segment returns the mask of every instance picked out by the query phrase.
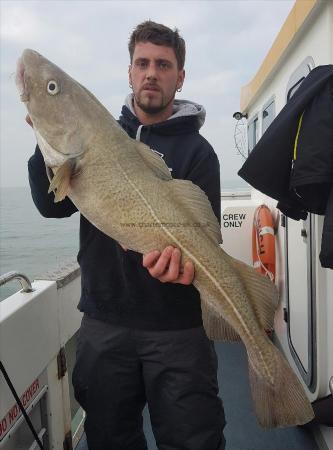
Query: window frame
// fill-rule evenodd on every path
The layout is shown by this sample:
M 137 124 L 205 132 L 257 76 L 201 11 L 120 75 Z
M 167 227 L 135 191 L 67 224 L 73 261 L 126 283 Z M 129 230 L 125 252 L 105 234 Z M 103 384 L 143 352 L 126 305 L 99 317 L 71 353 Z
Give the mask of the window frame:
M 261 113 L 261 137 L 269 127 L 274 120 L 276 116 L 276 96 L 274 95 L 269 98 L 269 99 L 263 106 Z M 273 112 L 273 116 L 272 120 L 269 124 L 265 130 L 264 127 L 264 113 L 267 108 L 273 104 L 274 105 Z
M 260 127 L 259 120 L 259 115 L 260 114 L 256 113 L 248 120 L 247 129 L 247 133 L 248 143 L 247 148 L 248 146 L 248 156 L 258 142 L 260 138 L 259 125 Z M 249 140 L 250 132 L 250 128 L 256 123 L 254 122 L 258 122 L 255 128 L 253 128 L 253 136 L 252 134 L 254 144 L 252 148 L 250 150 L 250 138 Z

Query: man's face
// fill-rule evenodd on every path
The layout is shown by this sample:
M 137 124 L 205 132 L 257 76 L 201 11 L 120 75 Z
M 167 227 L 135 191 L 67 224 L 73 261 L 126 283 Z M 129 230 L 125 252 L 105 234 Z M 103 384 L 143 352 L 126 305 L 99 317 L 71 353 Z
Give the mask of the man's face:
M 169 107 L 172 111 L 172 104 L 176 90 L 182 86 L 185 74 L 184 70 L 178 70 L 177 61 L 174 51 L 171 47 L 156 45 L 149 42 L 140 42 L 135 45 L 132 63 L 129 68 L 129 81 L 133 88 L 134 97 L 136 106 L 142 109 L 145 113 L 150 115 L 157 114 Z

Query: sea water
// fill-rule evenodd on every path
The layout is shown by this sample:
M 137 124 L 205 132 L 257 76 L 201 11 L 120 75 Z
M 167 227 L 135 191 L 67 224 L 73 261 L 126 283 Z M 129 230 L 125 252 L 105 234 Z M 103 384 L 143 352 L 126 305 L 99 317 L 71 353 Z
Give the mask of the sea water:
M 79 241 L 79 214 L 75 213 L 71 218 L 55 219 L 43 218 L 37 210 L 31 198 L 30 189 L 26 187 L 19 187 L 0 189 L 0 275 L 14 270 L 22 272 L 28 276 L 31 281 L 48 271 L 53 269 L 70 259 L 75 258 L 78 251 Z M 19 281 L 12 281 L 0 287 L 0 301 L 21 289 Z

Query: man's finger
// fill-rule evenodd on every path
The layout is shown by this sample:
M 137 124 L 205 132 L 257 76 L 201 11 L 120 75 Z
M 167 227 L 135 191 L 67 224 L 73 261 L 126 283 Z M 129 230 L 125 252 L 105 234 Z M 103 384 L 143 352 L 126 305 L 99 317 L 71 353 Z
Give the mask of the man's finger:
M 180 273 L 181 251 L 177 248 L 175 248 L 172 253 L 170 261 L 169 266 L 166 273 L 163 276 L 163 280 L 160 279 L 160 281 L 168 282 L 172 282 L 178 278 Z
M 162 252 L 160 256 L 155 264 L 149 268 L 149 272 L 153 277 L 157 278 L 164 274 L 168 267 L 169 266 L 173 250 L 173 247 L 169 246 L 162 251 Z
M 171 257 L 169 263 L 166 267 L 165 272 L 160 275 L 157 277 L 159 281 L 164 282 L 162 283 L 168 282 L 172 282 L 178 278 L 179 277 L 180 269 L 181 252 L 178 248 L 174 248 L 172 252 Z
M 174 283 L 178 283 L 186 285 L 188 285 L 192 283 L 194 278 L 195 272 L 194 265 L 191 261 L 187 261 L 184 266 L 183 271 L 179 276 L 177 280 L 173 281 Z
M 161 253 L 160 252 L 156 250 L 157 251 L 152 251 L 143 256 L 143 265 L 145 268 L 149 268 L 154 265 L 157 261 Z

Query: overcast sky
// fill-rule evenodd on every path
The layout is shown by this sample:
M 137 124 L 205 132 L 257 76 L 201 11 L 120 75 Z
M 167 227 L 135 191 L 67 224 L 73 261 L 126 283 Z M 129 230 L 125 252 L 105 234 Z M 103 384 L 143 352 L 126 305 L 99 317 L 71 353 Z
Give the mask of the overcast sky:
M 220 160 L 222 186 L 227 180 L 236 179 L 242 160 L 236 151 L 233 139 L 235 124 L 232 114 L 239 109 L 240 87 L 252 79 L 293 5 L 294 0 L 192 1 L 85 1 L 81 0 L 53 1 L 1 1 L 1 37 L 1 127 L 0 186 L 27 186 L 27 160 L 34 150 L 35 142 L 34 134 L 24 120 L 26 113 L 24 105 L 20 102 L 13 76 L 17 59 L 25 48 L 35 49 L 64 70 L 95 94 L 117 119 L 124 99 L 129 91 L 127 75 L 129 60 L 127 45 L 129 36 L 134 27 L 143 20 L 150 19 L 164 24 L 172 28 L 177 27 L 186 41 L 187 53 L 185 66 L 186 77 L 183 89 L 178 98 L 191 100 L 204 105 L 207 112 L 206 121 L 201 132 L 212 144 Z

